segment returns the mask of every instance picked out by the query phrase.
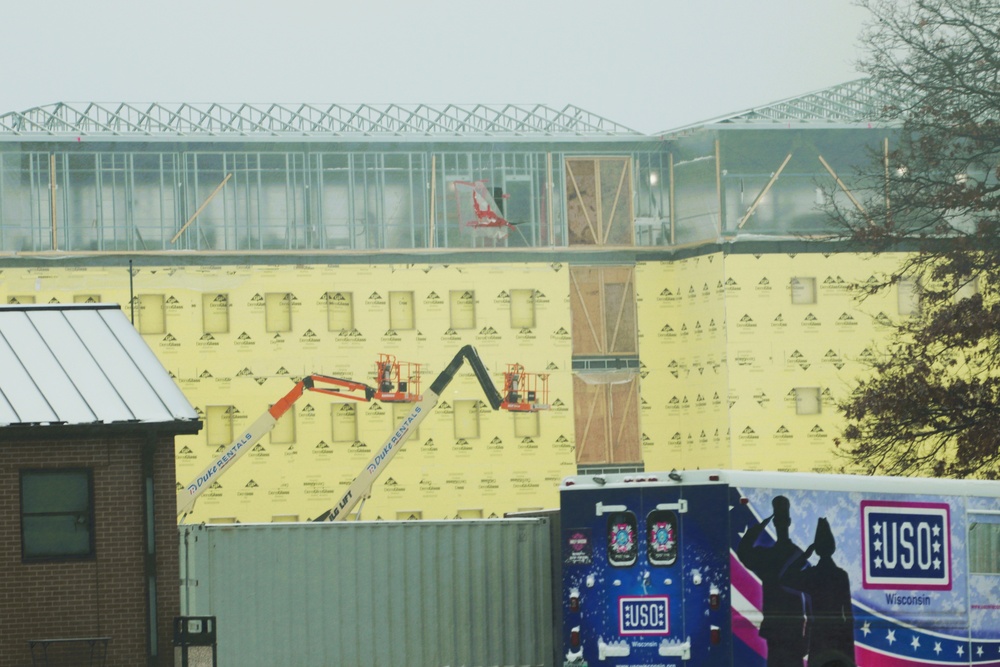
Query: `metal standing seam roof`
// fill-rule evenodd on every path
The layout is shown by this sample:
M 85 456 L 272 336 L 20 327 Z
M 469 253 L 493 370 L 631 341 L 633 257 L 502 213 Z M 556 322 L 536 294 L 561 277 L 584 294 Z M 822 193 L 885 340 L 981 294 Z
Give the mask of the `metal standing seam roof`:
M 60 304 L 31 306 L 0 306 L 0 428 L 15 425 L 80 425 L 142 423 L 197 422 L 198 415 L 143 339 L 116 304 Z
M 237 137 L 326 138 L 428 137 L 437 138 L 637 138 L 644 134 L 572 105 L 558 109 L 541 104 L 525 105 L 389 104 L 385 105 L 211 103 L 143 104 L 91 103 L 58 103 L 0 115 L 0 138 L 83 136 L 98 138 L 141 138 L 184 139 Z

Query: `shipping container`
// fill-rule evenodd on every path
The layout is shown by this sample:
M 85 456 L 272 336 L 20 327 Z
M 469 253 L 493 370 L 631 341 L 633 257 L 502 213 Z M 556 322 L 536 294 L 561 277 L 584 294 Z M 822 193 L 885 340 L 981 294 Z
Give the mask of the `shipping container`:
M 491 520 L 198 525 L 180 526 L 182 615 L 217 618 L 219 667 L 335 667 L 548 666 L 554 660 L 552 545 L 548 518 L 495 519 Z
M 567 477 L 561 487 L 561 537 L 563 636 L 562 663 L 575 666 L 811 667 L 953 665 L 1000 666 L 1000 482 L 720 471 L 669 472 Z

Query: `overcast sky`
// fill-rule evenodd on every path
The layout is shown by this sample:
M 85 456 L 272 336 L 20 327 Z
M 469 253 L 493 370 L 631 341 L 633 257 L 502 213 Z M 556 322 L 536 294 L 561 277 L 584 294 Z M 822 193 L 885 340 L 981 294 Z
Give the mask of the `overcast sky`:
M 858 34 L 868 15 L 849 0 L 511 0 L 496 3 L 479 0 L 357 0 L 239 0 L 27 0 L 6 6 L 0 29 L 0 114 L 60 102 L 150 102 L 471 103 L 572 104 L 642 132 L 654 133 L 814 91 L 857 78 Z

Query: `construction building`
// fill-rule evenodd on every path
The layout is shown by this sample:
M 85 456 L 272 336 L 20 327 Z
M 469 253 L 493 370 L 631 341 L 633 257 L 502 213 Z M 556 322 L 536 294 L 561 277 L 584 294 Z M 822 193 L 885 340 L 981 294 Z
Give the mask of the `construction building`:
M 844 251 L 825 208 L 832 202 L 851 207 L 854 169 L 888 147 L 893 131 L 870 122 L 879 97 L 864 79 L 661 134 L 645 135 L 575 107 L 468 105 L 57 104 L 0 115 L 0 298 L 9 303 L 118 302 L 205 421 L 203 432 L 177 437 L 177 479 L 182 484 L 304 375 L 316 373 L 374 383 L 377 358 L 384 353 L 420 366 L 420 377 L 431 379 L 462 345 L 474 344 L 498 383 L 509 363 L 547 380 L 547 410 L 526 413 L 492 412 L 471 374 L 460 375 L 381 480 L 364 509 L 364 518 L 476 518 L 556 506 L 558 480 L 579 470 L 644 471 L 710 467 L 827 472 L 841 467 L 834 440 L 843 424 L 835 406 L 865 369 L 889 322 L 915 309 L 910 290 L 858 304 L 848 285 L 892 268 L 897 258 Z M 407 413 L 407 405 L 308 396 L 199 500 L 191 521 L 233 522 L 312 519 L 325 512 Z

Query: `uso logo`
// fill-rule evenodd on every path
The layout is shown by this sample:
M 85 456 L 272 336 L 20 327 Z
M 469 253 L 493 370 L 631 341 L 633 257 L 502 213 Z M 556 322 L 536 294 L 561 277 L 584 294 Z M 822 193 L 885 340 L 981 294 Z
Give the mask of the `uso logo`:
M 917 503 L 882 501 L 861 501 L 862 520 L 863 589 L 951 590 L 952 586 L 951 569 L 950 521 L 949 505 L 940 503 Z
M 669 596 L 621 596 L 619 600 L 619 635 L 644 635 L 648 634 L 663 635 L 669 634 Z

